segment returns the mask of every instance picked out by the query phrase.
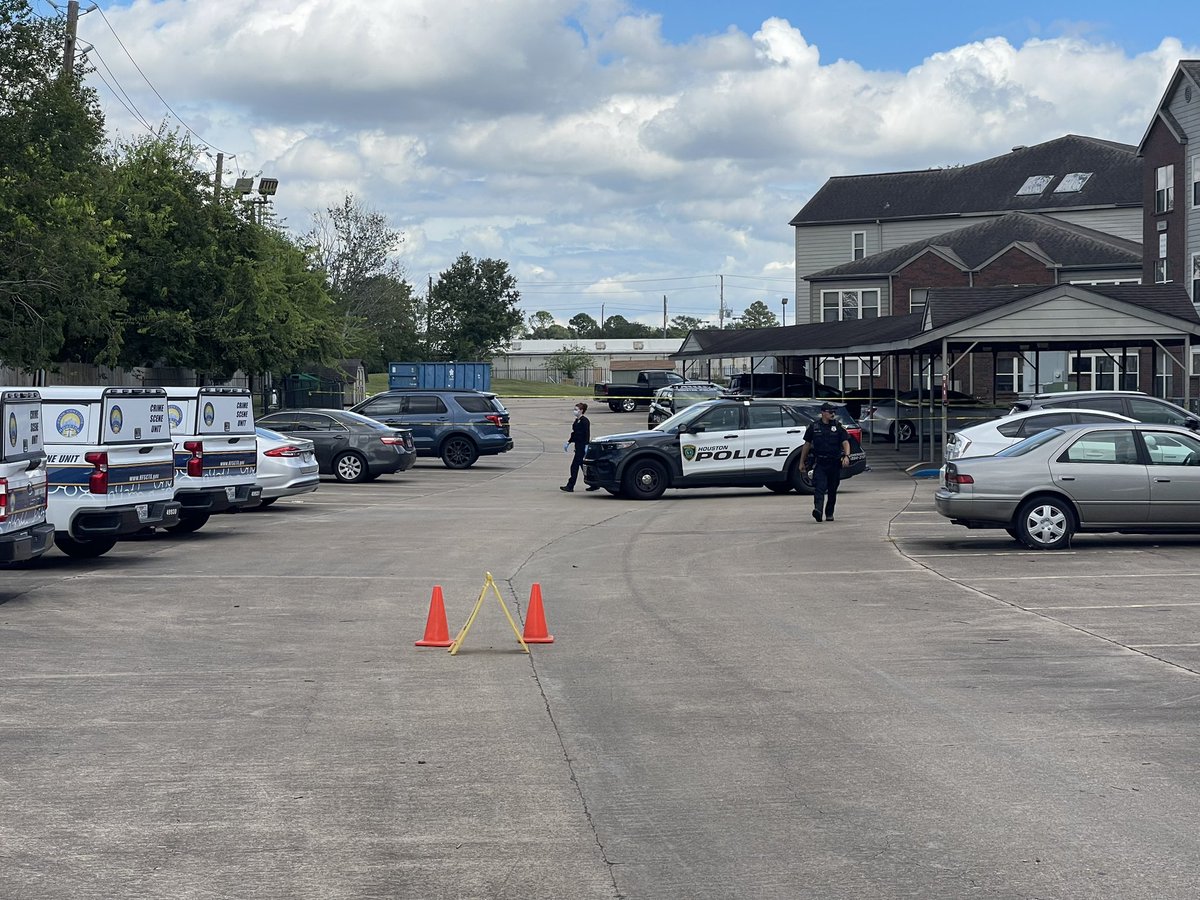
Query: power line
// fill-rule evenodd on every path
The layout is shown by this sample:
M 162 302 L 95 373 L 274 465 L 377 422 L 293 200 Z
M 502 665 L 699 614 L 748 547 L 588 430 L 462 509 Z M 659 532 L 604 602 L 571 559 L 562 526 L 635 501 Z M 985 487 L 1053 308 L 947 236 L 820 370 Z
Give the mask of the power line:
M 147 119 L 140 111 L 133 100 L 120 83 L 112 69 L 100 53 L 98 49 L 93 45 L 91 50 L 85 53 L 84 56 L 93 55 L 98 59 L 108 73 L 109 78 L 106 79 L 99 69 L 95 70 L 98 77 L 113 93 L 116 98 L 135 119 L 153 134 L 154 130 Z M 113 81 L 110 86 L 109 80 Z

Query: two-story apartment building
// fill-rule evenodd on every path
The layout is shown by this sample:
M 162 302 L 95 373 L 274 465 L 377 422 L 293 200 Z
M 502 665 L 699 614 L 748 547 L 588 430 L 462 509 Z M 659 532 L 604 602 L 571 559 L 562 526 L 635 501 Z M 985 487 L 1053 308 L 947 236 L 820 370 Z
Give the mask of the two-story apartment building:
M 813 292 L 807 276 L 842 264 L 863 259 L 1013 212 L 1035 213 L 1134 242 L 1142 240 L 1142 161 L 1134 146 L 1089 137 L 1069 135 L 1032 146 L 1017 146 L 1009 153 L 969 165 L 919 171 L 831 177 L 791 221 L 795 236 L 796 298 L 809 298 L 809 304 L 797 303 L 797 321 L 822 322 L 823 313 L 820 295 Z M 881 297 L 882 308 L 891 309 L 890 300 Z
M 1200 305 L 1200 60 L 1183 60 L 1178 63 L 1137 151 L 1144 161 L 1143 188 L 1144 201 L 1142 242 L 1145 248 L 1143 283 L 1183 283 L 1194 304 Z

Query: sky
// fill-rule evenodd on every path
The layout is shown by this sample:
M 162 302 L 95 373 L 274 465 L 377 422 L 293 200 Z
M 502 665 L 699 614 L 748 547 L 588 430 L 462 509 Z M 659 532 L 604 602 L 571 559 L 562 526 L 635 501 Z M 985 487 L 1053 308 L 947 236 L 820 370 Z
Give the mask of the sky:
M 112 138 L 142 137 L 161 125 L 189 131 L 201 148 L 196 162 L 213 170 L 217 150 L 227 155 L 225 184 L 238 174 L 279 178 L 275 210 L 297 234 L 311 227 L 313 212 L 339 205 L 349 192 L 404 234 L 396 255 L 419 290 L 463 254 L 508 261 L 527 313 L 547 309 L 562 323 L 578 312 L 661 323 L 662 310 L 715 321 L 721 296 L 736 315 L 756 299 L 776 310 L 795 291 L 794 230 L 787 224 L 825 180 L 833 175 L 927 168 L 974 162 L 1071 132 L 1137 144 L 1179 58 L 1200 58 L 1198 39 L 1184 32 L 1186 4 L 1163 3 L 1152 16 L 1130 2 L 857 2 L 643 0 L 245 0 L 238 4 L 183 0 L 102 0 L 78 24 Z M 36 0 L 39 13 L 57 15 L 46 0 Z

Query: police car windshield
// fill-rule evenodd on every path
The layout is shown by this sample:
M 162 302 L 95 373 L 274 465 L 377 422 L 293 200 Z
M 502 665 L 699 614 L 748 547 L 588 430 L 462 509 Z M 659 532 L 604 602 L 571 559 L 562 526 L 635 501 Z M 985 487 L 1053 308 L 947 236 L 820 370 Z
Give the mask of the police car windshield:
M 677 429 L 679 425 L 689 424 L 718 402 L 717 399 L 691 405 L 660 423 L 654 430 L 667 431 Z

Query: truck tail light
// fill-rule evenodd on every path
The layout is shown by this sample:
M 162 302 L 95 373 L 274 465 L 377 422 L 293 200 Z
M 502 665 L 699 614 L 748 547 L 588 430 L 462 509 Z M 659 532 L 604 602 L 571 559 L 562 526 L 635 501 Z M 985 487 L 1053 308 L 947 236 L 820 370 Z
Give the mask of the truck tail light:
M 0 522 L 5 522 L 8 518 L 8 478 L 0 478 Z
M 91 464 L 94 468 L 89 477 L 88 485 L 90 494 L 107 494 L 109 477 L 109 458 L 107 452 L 94 451 L 85 453 L 84 458 L 87 463 Z
M 184 449 L 192 454 L 186 465 L 186 473 L 188 477 L 199 478 L 203 478 L 203 443 L 200 441 L 186 441 L 184 444 Z
M 299 457 L 304 453 L 301 449 L 292 445 L 287 445 L 264 451 L 265 456 L 273 458 L 294 458 Z

